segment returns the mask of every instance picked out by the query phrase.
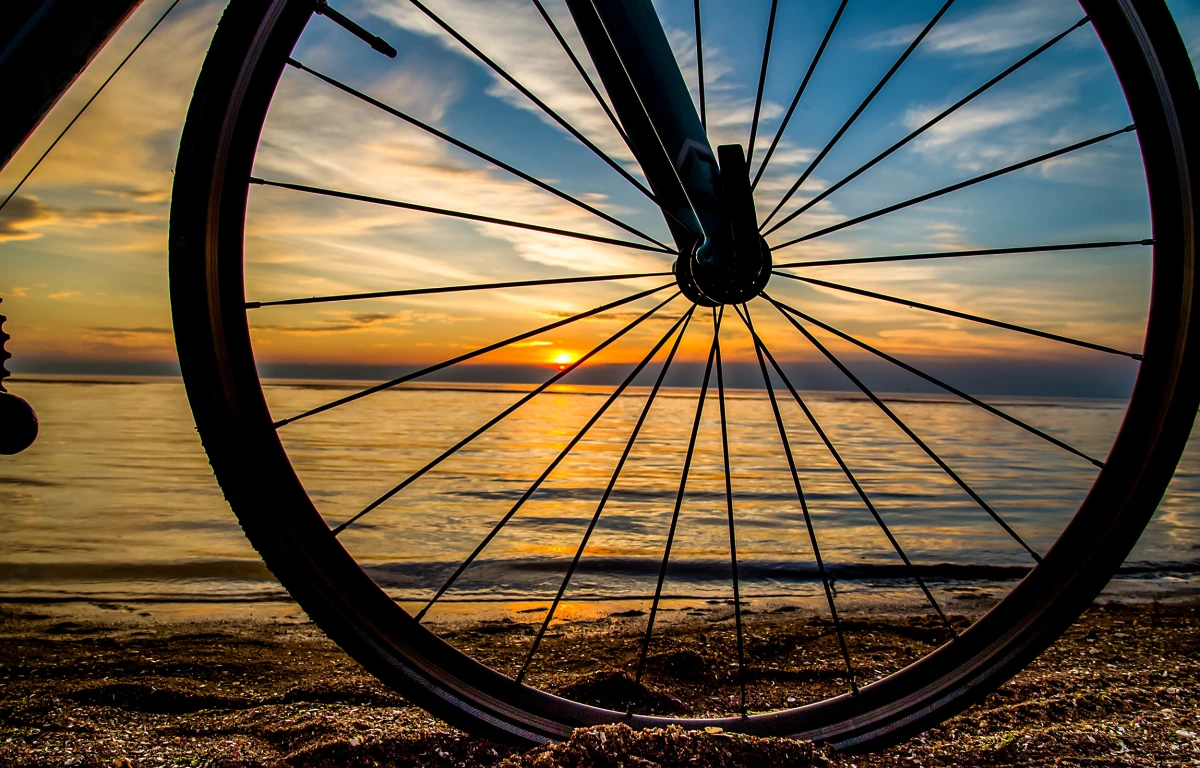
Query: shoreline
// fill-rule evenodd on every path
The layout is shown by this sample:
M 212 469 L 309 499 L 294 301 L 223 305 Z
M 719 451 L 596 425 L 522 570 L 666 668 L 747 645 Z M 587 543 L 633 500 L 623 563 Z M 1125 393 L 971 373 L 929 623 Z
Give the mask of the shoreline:
M 44 765 L 129 766 L 183 765 L 202 766 L 433 765 L 440 766 L 563 765 L 604 741 L 583 734 L 577 744 L 525 753 L 456 731 L 386 689 L 334 646 L 294 604 L 241 605 L 219 616 L 187 604 L 0 605 L 0 764 L 16 768 Z M 982 703 L 912 741 L 871 756 L 840 756 L 818 750 L 811 763 L 841 766 L 925 765 L 1194 765 L 1200 756 L 1200 598 L 1192 594 L 1153 600 L 1101 598 L 1053 648 Z M 609 707 L 624 695 L 641 698 L 641 706 L 658 711 L 720 707 L 736 692 L 732 674 L 715 663 L 732 639 L 729 606 L 705 604 L 680 613 L 669 636 L 656 637 L 646 687 L 634 691 L 618 674 L 629 661 L 626 641 L 641 629 L 639 616 L 605 616 L 556 625 L 539 656 L 550 662 L 529 678 L 536 685 Z M 830 637 L 813 613 L 794 607 L 789 610 L 760 610 L 749 638 L 752 705 L 795 706 L 804 692 L 827 696 L 843 683 L 823 650 Z M 927 652 L 943 630 L 908 609 L 853 616 L 852 641 L 861 670 Z M 772 765 L 797 744 L 786 740 L 741 740 L 723 735 L 650 735 L 620 742 L 633 754 L 667 737 L 686 759 L 740 750 L 749 765 Z M 445 628 L 449 641 L 495 664 L 531 631 L 529 623 L 503 618 L 461 621 Z M 541 613 L 519 614 L 534 622 Z
M 150 581 L 131 582 L 128 588 L 94 589 L 111 581 L 66 582 L 47 590 L 44 580 L 30 581 L 39 584 L 40 589 L 0 589 L 0 607 L 23 607 L 29 610 L 79 611 L 88 616 L 89 606 L 154 606 L 168 614 L 195 615 L 206 613 L 214 620 L 243 614 L 259 605 L 262 612 L 294 608 L 294 600 L 259 560 L 234 561 L 240 570 L 261 570 L 262 577 L 250 581 L 215 577 L 163 580 L 156 590 Z M 1098 601 L 1118 600 L 1134 603 L 1185 598 L 1200 599 L 1200 560 L 1188 563 L 1153 564 L 1134 561 L 1126 563 L 1100 594 Z M 836 596 L 872 611 L 871 605 L 896 606 L 897 614 L 918 613 L 926 604 L 912 589 L 907 574 L 897 579 L 838 578 Z M 975 614 L 1011 590 L 1020 578 L 984 580 L 970 579 L 938 581 L 930 576 L 946 565 L 926 569 L 925 582 L 950 605 L 950 609 Z M 454 616 L 510 614 L 516 618 L 532 606 L 547 605 L 550 600 L 499 594 L 492 596 L 446 596 L 437 604 Z M 563 608 L 595 616 L 645 607 L 651 595 L 599 595 L 576 595 L 563 601 Z M 743 594 L 742 601 L 772 609 L 783 605 L 812 606 L 822 610 L 825 598 L 816 581 L 792 583 L 808 590 Z M 680 612 L 730 600 L 721 593 L 696 591 L 662 595 L 662 603 Z M 425 606 L 426 597 L 390 590 L 389 596 L 411 613 Z M 7 574 L 0 576 L 0 584 L 16 585 L 26 581 Z M 55 570 L 53 564 L 38 565 L 38 574 Z M 996 571 L 1018 570 L 999 565 Z M 103 612 L 90 618 L 102 621 Z

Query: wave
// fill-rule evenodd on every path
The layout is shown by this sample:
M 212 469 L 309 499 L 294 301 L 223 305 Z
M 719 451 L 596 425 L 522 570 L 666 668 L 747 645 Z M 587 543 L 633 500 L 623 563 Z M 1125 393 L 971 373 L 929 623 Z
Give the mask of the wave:
M 261 561 L 246 559 L 223 559 L 186 562 L 112 563 L 0 563 L 0 583 L 53 585 L 99 583 L 116 584 L 164 584 L 186 582 L 235 582 L 246 584 L 276 584 L 275 578 Z M 993 583 L 1019 581 L 1031 568 L 1022 564 L 943 563 L 916 565 L 912 570 L 900 563 L 826 562 L 826 572 L 831 579 L 842 582 L 888 582 L 912 579 L 913 571 L 933 583 Z M 566 557 L 478 560 L 463 574 L 464 583 L 512 588 L 523 583 L 532 587 L 564 573 L 570 560 Z M 459 566 L 458 561 L 432 560 L 365 564 L 364 569 L 381 587 L 426 587 L 437 584 Z M 616 583 L 619 578 L 637 581 L 656 578 L 661 564 L 659 558 L 610 556 L 581 559 L 575 578 L 581 581 L 598 578 Z M 740 581 L 761 581 L 777 583 L 819 582 L 821 576 L 814 562 L 802 560 L 743 560 L 738 563 Z M 672 558 L 668 570 L 668 580 L 695 583 L 728 582 L 731 576 L 730 561 L 717 558 Z M 1200 559 L 1188 561 L 1130 562 L 1120 567 L 1117 576 L 1139 578 L 1200 574 Z
M 90 562 L 0 563 L 0 582 L 18 583 L 39 582 L 51 584 L 101 582 L 145 582 L 211 580 L 238 581 L 275 581 L 274 577 L 262 561 L 246 559 L 214 559 L 183 562 L 112 563 Z
M 554 487 L 544 485 L 539 487 L 532 498 L 541 501 L 596 501 L 603 495 L 605 488 L 601 486 Z M 632 489 L 624 489 L 617 487 L 610 493 L 610 502 L 673 502 L 678 492 L 675 487 Z M 498 490 L 467 488 L 442 492 L 441 496 L 480 500 L 515 501 L 527 493 L 524 484 L 513 481 L 514 488 Z M 797 496 L 793 486 L 779 492 L 761 491 L 734 491 L 734 499 L 739 502 L 782 503 L 796 503 Z M 942 495 L 934 491 L 927 493 L 883 490 L 875 489 L 870 495 L 873 501 L 884 500 L 938 500 Z M 855 504 L 859 498 L 851 489 L 841 492 L 827 492 L 805 489 L 804 498 L 810 503 L 817 501 L 841 501 Z M 724 505 L 725 491 L 700 488 L 688 488 L 685 498 L 695 501 L 719 502 Z M 840 470 L 818 468 L 809 472 L 835 476 Z M 858 472 L 859 476 L 870 476 L 868 472 Z M 780 469 L 780 474 L 786 473 L 786 469 Z

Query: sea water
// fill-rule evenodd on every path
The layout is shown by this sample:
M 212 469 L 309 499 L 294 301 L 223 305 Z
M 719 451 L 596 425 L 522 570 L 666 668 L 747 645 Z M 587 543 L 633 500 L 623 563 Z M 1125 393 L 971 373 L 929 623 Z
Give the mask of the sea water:
M 0 601 L 256 602 L 288 599 L 245 538 L 209 467 L 180 380 L 165 378 L 28 378 L 9 387 L 36 405 L 42 433 L 31 450 L 0 460 Z M 606 402 L 612 388 L 566 387 L 545 391 L 343 531 L 339 538 L 378 584 L 404 603 L 427 600 L 507 514 L 517 509 L 442 599 L 449 604 L 543 600 L 554 596 L 609 483 L 650 390 L 636 387 L 614 401 L 531 495 L 529 488 Z M 917 594 L 909 572 L 881 526 L 790 395 L 778 393 L 797 476 L 790 471 L 766 392 L 729 389 L 725 401 L 737 567 L 742 594 L 750 599 L 810 598 L 822 593 L 812 538 L 841 594 Z M 570 602 L 640 600 L 654 593 L 673 519 L 675 523 L 663 594 L 674 599 L 726 599 L 731 592 L 731 539 L 717 391 L 704 402 L 688 478 L 680 499 L 680 480 L 697 407 L 697 388 L 660 391 L 595 526 L 566 592 Z M 969 586 L 1012 586 L 1033 564 L 1029 553 L 871 402 L 845 392 L 800 393 L 902 551 L 938 592 Z M 442 384 L 386 391 L 281 428 L 281 435 L 304 486 L 331 527 L 343 523 L 526 394 L 527 387 Z M 971 405 L 943 397 L 895 395 L 887 403 L 1035 552 L 1045 552 L 1074 513 L 1098 472 L 1091 464 Z M 1155 516 L 1117 579 L 1130 585 L 1191 585 L 1200 565 L 1200 453 L 1193 439 Z M 1123 401 L 998 398 L 992 404 L 1103 461 L 1124 415 Z M 362 382 L 278 382 L 265 386 L 274 416 L 290 416 L 357 390 Z

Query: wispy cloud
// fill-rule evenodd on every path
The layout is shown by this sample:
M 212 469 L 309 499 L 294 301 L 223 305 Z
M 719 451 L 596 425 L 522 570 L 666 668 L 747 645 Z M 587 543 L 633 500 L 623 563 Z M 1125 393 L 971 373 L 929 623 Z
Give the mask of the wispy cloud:
M 144 343 L 149 337 L 157 341 L 159 337 L 170 337 L 173 333 L 172 329 L 168 327 L 147 326 L 139 327 L 92 326 L 86 329 L 91 335 L 116 343 L 127 342 Z
M 393 334 L 406 334 L 412 332 L 412 327 L 423 324 L 478 321 L 482 318 L 459 314 L 403 310 L 388 312 L 357 312 L 338 310 L 326 310 L 321 312 L 321 317 L 294 324 L 280 323 L 253 323 L 253 329 L 256 335 L 271 332 L 309 336 L 373 330 Z
M 139 203 L 160 203 L 170 201 L 170 190 L 165 186 L 157 188 L 142 189 L 131 187 L 99 188 L 95 190 L 96 194 L 120 198 Z
M 1169 3 L 1175 20 L 1189 53 L 1193 65 L 1200 67 L 1200 14 L 1193 3 L 1190 8 L 1185 8 L 1183 3 Z
M 989 54 L 1020 47 L 1039 44 L 1076 21 L 1083 15 L 1077 3 L 1058 0 L 1020 0 L 1016 2 L 997 3 L 960 18 L 946 18 L 939 22 L 922 43 L 922 50 L 946 54 Z M 922 29 L 923 23 L 897 27 L 870 34 L 863 42 L 864 47 L 872 49 L 907 46 Z
M 310 280 L 326 277 L 330 290 L 364 290 L 396 286 L 396 265 L 404 263 L 404 278 L 422 284 L 488 280 L 511 254 L 530 265 L 551 266 L 584 273 L 658 271 L 665 263 L 661 256 L 486 223 L 470 223 L 378 206 L 318 199 L 280 190 L 255 190 L 250 236 L 256 242 L 254 263 L 275 265 L 272 275 Z M 309 75 L 291 72 L 283 79 L 255 166 L 260 175 L 570 230 L 629 238 L 626 234 L 584 211 L 328 87 L 314 85 Z M 398 87 L 390 75 L 375 82 L 365 90 L 406 94 L 396 105 L 406 109 L 406 101 L 451 104 L 461 84 L 429 72 L 404 75 L 405 87 Z M 607 197 L 599 191 L 586 194 L 593 206 L 606 207 Z
M 988 169 L 1031 156 L 1039 149 L 1048 145 L 1052 132 L 1032 124 L 1044 117 L 1077 103 L 1079 89 L 1084 77 L 1079 73 L 1073 73 L 1021 89 L 998 93 L 984 103 L 973 103 L 963 107 L 928 130 L 912 143 L 912 148 L 926 157 L 973 171 Z M 944 109 L 945 105 L 914 105 L 907 110 L 903 118 L 904 126 L 910 130 L 921 126 Z
M 1027 94 L 1018 101 L 1005 100 L 1001 103 L 990 105 L 969 105 L 961 108 L 951 116 L 929 129 L 915 142 L 915 146 L 925 151 L 940 151 L 957 142 L 990 130 L 1032 120 L 1058 108 L 1074 102 L 1074 98 L 1064 93 L 1042 93 Z M 903 121 L 908 129 L 915 129 L 941 111 L 941 107 L 914 106 L 908 109 Z
M 1064 72 L 1025 86 L 996 91 L 984 102 L 965 106 L 916 139 L 910 147 L 925 160 L 975 173 L 997 169 L 1120 127 L 1111 117 L 1099 119 L 1090 115 L 1081 94 L 1094 84 L 1097 72 L 1085 69 Z M 1042 162 L 1028 172 L 1041 174 L 1043 178 L 1092 186 L 1133 188 L 1141 183 L 1140 166 L 1134 145 L 1120 136 L 1112 141 Z M 908 129 L 917 128 L 943 109 L 945 105 L 914 105 L 907 110 L 902 121 Z
M 584 87 L 577 72 L 532 4 L 521 0 L 446 0 L 437 4 L 434 12 L 495 62 L 609 154 L 625 161 L 632 161 L 632 157 L 592 94 Z M 485 67 L 478 59 L 411 4 L 377 0 L 364 0 L 364 6 L 370 12 L 401 28 L 437 38 L 447 49 Z M 526 97 L 489 69 L 490 84 L 487 93 L 516 107 L 534 113 L 548 125 L 558 125 Z M 565 7 L 549 3 L 548 11 L 563 35 L 583 62 L 590 68 L 585 46 Z M 589 73 L 595 82 L 600 82 L 593 68 Z

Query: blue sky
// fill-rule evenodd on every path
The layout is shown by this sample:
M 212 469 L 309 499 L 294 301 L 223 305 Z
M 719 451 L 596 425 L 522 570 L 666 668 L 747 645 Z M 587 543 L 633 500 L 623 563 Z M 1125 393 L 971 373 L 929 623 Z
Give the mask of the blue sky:
M 166 289 L 166 225 L 172 169 L 184 110 L 222 3 L 185 0 L 0 217 L 1 289 L 18 366 L 168 362 L 174 358 Z M 267 189 L 253 189 L 248 219 L 247 280 L 251 299 L 495 280 L 660 270 L 669 257 Z M 396 61 L 378 55 L 324 18 L 313 19 L 296 50 L 297 58 L 579 197 L 659 238 L 669 237 L 661 217 L 639 193 L 404 1 L 348 0 L 335 5 L 399 49 Z M 282 79 L 255 165 L 258 175 L 614 236 L 628 235 L 295 70 Z M 870 210 L 1128 124 L 1123 97 L 1094 33 L 1087 25 L 970 105 L 768 239 L 773 244 Z M 1136 137 L 1130 133 L 1047 164 L 777 253 L 775 261 L 1147 237 L 1150 225 Z M 821 269 L 818 276 L 1126 348 L 1140 348 L 1148 288 L 1148 251 L 1114 249 L 1083 254 Z M 260 361 L 280 363 L 400 365 L 429 361 L 630 293 L 644 282 L 493 294 L 266 310 L 254 317 Z M 1083 16 L 1072 0 L 959 0 L 783 211 L 790 210 Z M 757 192 L 763 217 L 942 3 L 852 0 Z M 442 0 L 428 5 L 636 174 L 631 157 L 527 0 Z M 776 279 L 771 291 L 891 352 L 925 360 L 1086 360 L 1054 344 Z M 746 143 L 769 3 L 703 3 L 707 102 L 712 143 Z M 837 5 L 831 0 L 800 3 L 781 1 L 755 156 L 761 158 Z M 1 175 L 0 189 L 11 185 L 167 4 L 148 0 Z M 562 352 L 577 356 L 617 326 L 596 321 L 506 352 L 494 362 L 539 364 Z M 695 86 L 691 2 L 656 2 L 686 78 Z M 1170 2 L 1195 63 L 1200 50 L 1200 3 Z M 763 317 L 782 357 L 803 361 L 816 354 L 779 321 Z M 582 53 L 564 5 L 549 1 L 547 7 Z M 729 336 L 730 357 L 750 355 L 745 339 Z M 699 335 L 684 355 L 704 353 Z M 650 328 L 631 343 L 658 336 L 662 328 Z M 636 342 L 612 358 L 633 359 Z

